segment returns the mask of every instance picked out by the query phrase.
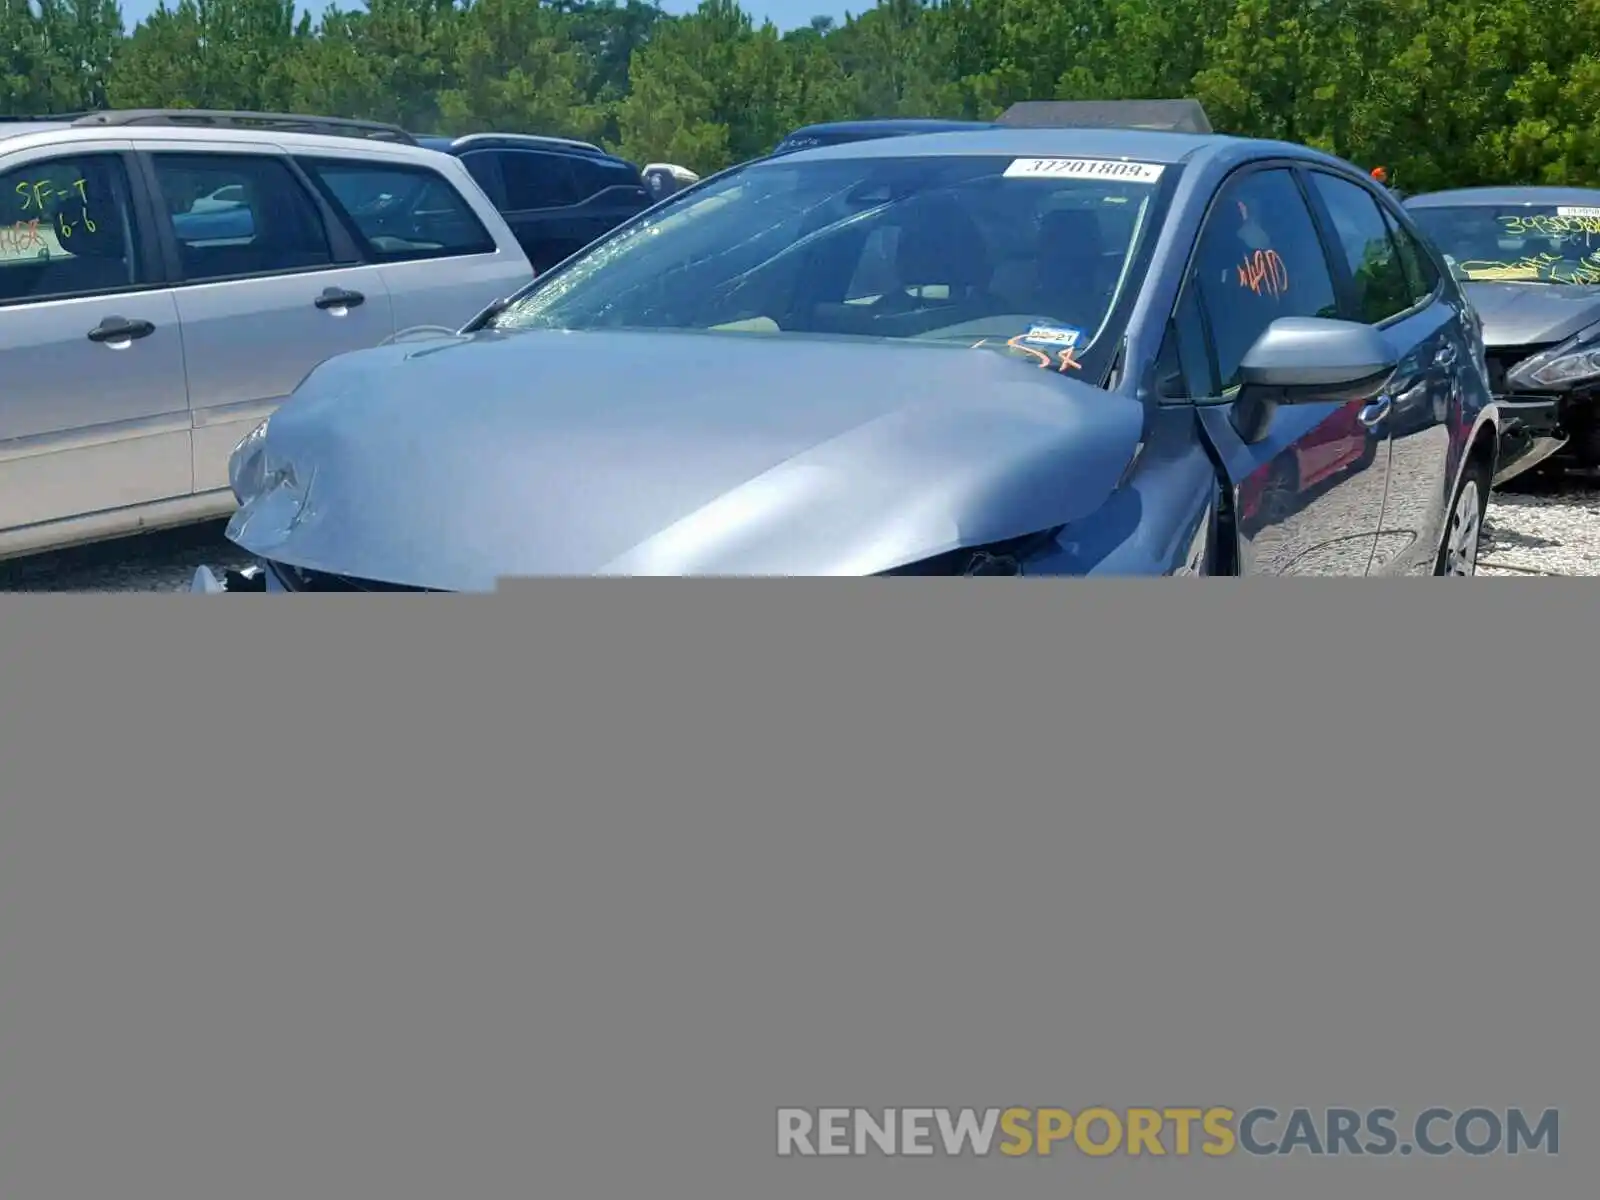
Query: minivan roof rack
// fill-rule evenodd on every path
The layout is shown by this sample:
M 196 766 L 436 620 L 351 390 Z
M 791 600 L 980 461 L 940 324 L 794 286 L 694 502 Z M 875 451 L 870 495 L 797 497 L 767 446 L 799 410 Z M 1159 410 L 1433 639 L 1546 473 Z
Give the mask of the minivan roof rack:
M 30 115 L 0 115 L 0 123 L 70 123 L 88 114 L 84 112 Z
M 357 137 L 416 145 L 415 137 L 398 126 L 363 120 L 308 115 L 262 112 L 195 109 L 135 109 L 92 112 L 76 116 L 71 122 L 75 126 L 120 126 L 143 125 L 191 126 L 253 129 Z
M 606 154 L 602 147 L 590 142 L 558 136 L 511 133 L 480 132 L 452 138 L 452 145 L 459 147 L 471 144 L 492 144 L 496 143 L 556 146 L 597 154 Z

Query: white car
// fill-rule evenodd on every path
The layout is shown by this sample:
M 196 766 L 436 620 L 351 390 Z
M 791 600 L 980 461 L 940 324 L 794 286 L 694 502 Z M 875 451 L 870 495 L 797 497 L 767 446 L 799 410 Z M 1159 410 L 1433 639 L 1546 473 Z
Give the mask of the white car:
M 532 279 L 533 269 L 507 223 L 459 158 L 422 147 L 402 129 L 374 123 L 287 115 L 162 110 L 96 113 L 76 119 L 0 119 L 0 510 L 0 558 L 226 515 L 235 505 L 226 474 L 229 454 L 321 361 L 428 330 L 449 334 Z

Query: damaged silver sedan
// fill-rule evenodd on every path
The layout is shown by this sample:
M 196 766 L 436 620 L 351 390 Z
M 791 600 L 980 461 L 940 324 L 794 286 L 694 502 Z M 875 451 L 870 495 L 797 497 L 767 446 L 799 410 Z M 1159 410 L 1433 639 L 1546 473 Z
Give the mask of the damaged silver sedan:
M 231 540 L 260 561 L 257 570 L 196 577 L 195 590 L 479 592 L 511 576 L 590 576 L 1472 574 L 1496 452 L 1497 412 L 1488 395 L 1477 328 L 1457 286 L 1393 199 L 1354 166 L 1303 147 L 1172 131 L 1012 128 L 918 135 L 826 147 L 757 161 L 704 180 L 630 221 L 449 337 L 331 358 L 233 454 Z

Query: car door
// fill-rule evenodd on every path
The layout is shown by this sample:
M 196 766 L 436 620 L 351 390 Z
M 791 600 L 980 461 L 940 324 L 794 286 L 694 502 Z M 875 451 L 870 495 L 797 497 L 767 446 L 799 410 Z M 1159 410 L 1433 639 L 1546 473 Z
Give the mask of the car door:
M 349 238 L 331 224 L 320 201 L 283 152 L 257 143 L 207 143 L 203 151 L 156 149 L 142 155 L 163 216 L 160 232 L 178 286 L 176 296 L 183 333 L 192 424 L 194 489 L 199 494 L 227 487 L 227 459 L 240 438 L 271 413 L 315 366 L 334 355 L 380 344 L 395 331 L 386 284 L 375 266 L 364 264 Z
M 581 204 L 586 217 L 582 232 L 586 244 L 599 238 L 616 226 L 652 205 L 656 200 L 639 171 L 630 163 L 621 160 L 597 156 L 573 156 L 571 160 Z M 668 195 L 680 190 L 683 185 L 674 183 Z
M 151 217 L 129 141 L 95 141 L 15 153 L 0 159 L 0 415 L 0 531 L 189 495 L 191 488 L 190 427 L 179 316 L 173 292 L 163 281 L 160 257 L 150 236 Z
M 493 301 L 510 295 L 531 280 L 532 268 L 484 192 L 460 160 L 440 154 L 430 156 L 439 166 L 383 158 L 316 154 L 296 158 L 370 260 L 379 266 L 391 297 L 397 332 L 407 336 L 430 332 L 454 333 Z
M 1237 403 L 1240 361 L 1269 325 L 1281 317 L 1339 318 L 1342 293 L 1299 180 L 1288 165 L 1255 165 L 1231 174 L 1211 201 L 1195 250 L 1189 281 L 1209 352 L 1214 403 L 1201 405 L 1197 414 L 1233 486 L 1241 574 L 1365 575 L 1372 556 L 1382 515 L 1388 463 L 1387 437 L 1370 398 L 1279 406 L 1256 441 L 1242 435 L 1249 426 Z
M 499 169 L 505 191 L 506 218 L 537 271 L 546 271 L 599 235 L 591 230 L 592 218 L 577 207 L 585 197 L 571 156 L 535 150 L 498 150 Z
M 1384 423 L 1389 436 L 1390 466 L 1383 514 L 1370 574 L 1431 574 L 1453 484 L 1449 414 L 1459 408 L 1463 371 L 1470 369 L 1471 359 L 1464 314 L 1438 298 L 1438 273 L 1423 268 L 1428 259 L 1390 212 L 1392 206 L 1363 181 L 1321 170 L 1306 172 L 1315 205 L 1341 250 L 1349 288 L 1350 317 L 1381 329 L 1399 365 L 1390 385 L 1391 408 Z

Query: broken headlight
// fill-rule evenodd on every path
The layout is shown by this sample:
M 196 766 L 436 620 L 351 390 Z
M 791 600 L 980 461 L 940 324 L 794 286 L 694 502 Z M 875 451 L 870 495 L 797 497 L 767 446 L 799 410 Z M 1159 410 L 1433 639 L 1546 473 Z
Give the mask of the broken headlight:
M 1587 330 L 1568 341 L 1519 363 L 1507 373 L 1507 383 L 1525 389 L 1566 389 L 1578 384 L 1600 381 L 1600 328 Z
M 230 456 L 228 466 L 229 486 L 237 502 L 242 505 L 261 491 L 265 480 L 265 441 L 270 417 L 262 421 L 236 445 Z
M 1061 529 L 1055 529 L 978 547 L 962 548 L 883 572 L 882 576 L 1020 576 L 1026 574 L 1026 566 L 1029 561 L 1054 546 Z

